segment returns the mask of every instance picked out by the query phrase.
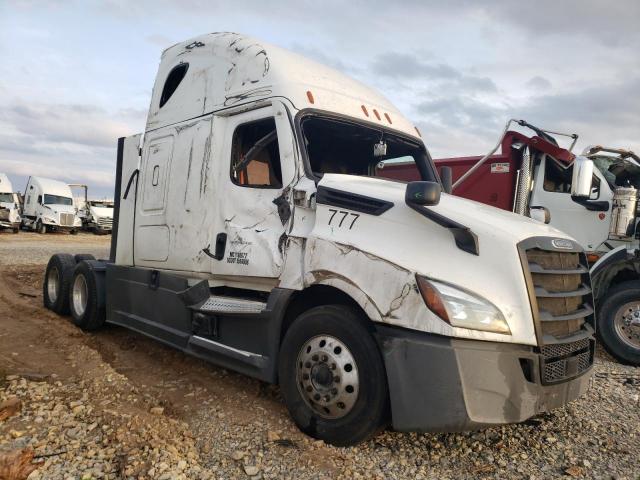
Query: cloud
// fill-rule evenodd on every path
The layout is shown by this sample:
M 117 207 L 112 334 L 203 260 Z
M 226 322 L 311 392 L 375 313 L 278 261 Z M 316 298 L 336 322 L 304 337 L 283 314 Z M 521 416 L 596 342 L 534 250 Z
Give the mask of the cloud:
M 0 114 L 0 122 L 8 124 L 21 134 L 27 137 L 30 143 L 47 142 L 68 143 L 96 147 L 108 147 L 113 145 L 118 137 L 125 136 L 131 130 L 128 125 L 114 118 L 101 108 L 90 105 L 39 105 L 32 105 L 27 102 L 20 102 L 5 107 Z
M 379 76 L 392 79 L 411 80 L 420 80 L 424 82 L 446 82 L 467 91 L 490 92 L 497 92 L 497 85 L 489 78 L 468 74 L 445 63 L 440 63 L 423 60 L 426 57 L 406 53 L 392 52 L 386 52 L 376 56 L 370 66 L 372 73 Z
M 547 79 L 541 76 L 537 75 L 528 80 L 525 85 L 530 88 L 534 90 L 542 91 L 544 90 L 548 90 L 552 88 L 551 82 Z

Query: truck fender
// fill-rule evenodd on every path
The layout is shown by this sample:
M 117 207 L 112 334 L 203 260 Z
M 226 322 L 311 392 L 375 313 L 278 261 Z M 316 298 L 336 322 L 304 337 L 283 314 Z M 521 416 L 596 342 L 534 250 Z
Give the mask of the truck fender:
M 323 271 L 323 272 L 316 271 L 308 273 L 305 284 L 307 288 L 313 285 L 325 285 L 334 287 L 341 291 L 354 300 L 372 321 L 379 322 L 383 322 L 382 314 L 375 302 L 351 281 L 347 278 L 337 273 Z
M 590 269 L 590 273 L 592 281 L 592 286 L 594 298 L 597 304 L 612 285 L 617 276 L 624 272 L 624 280 L 635 280 L 640 279 L 640 258 L 629 253 L 623 245 L 609 252 L 598 260 Z

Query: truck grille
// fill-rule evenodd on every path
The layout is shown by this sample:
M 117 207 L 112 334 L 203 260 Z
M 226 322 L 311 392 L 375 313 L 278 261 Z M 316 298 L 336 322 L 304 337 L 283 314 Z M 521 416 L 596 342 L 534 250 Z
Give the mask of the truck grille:
M 580 253 L 570 252 L 547 251 L 537 248 L 526 251 L 530 274 L 533 283 L 542 335 L 549 335 L 558 339 L 569 336 L 582 330 L 584 323 L 593 320 L 593 304 L 586 258 L 582 262 Z
M 593 362 L 594 348 L 595 343 L 588 338 L 574 342 L 562 344 L 543 345 L 540 349 L 544 359 L 542 366 L 542 378 L 544 383 L 552 383 L 574 377 L 589 369 Z
M 9 220 L 10 210 L 5 208 L 0 207 L 0 220 L 7 221 Z
M 97 223 L 101 228 L 106 229 L 111 229 L 112 227 L 113 219 L 111 218 L 105 217 L 102 217 L 98 218 Z
M 544 384 L 561 382 L 577 376 L 588 370 L 593 363 L 595 344 L 593 333 L 595 324 L 592 292 L 586 255 L 572 242 L 568 250 L 561 251 L 553 246 L 553 239 L 541 238 L 533 238 L 520 244 L 521 257 L 527 274 L 533 314 L 536 322 L 536 328 L 541 359 L 541 379 Z
M 75 215 L 70 213 L 60 213 L 60 225 L 63 226 L 73 226 L 74 224 L 74 219 Z

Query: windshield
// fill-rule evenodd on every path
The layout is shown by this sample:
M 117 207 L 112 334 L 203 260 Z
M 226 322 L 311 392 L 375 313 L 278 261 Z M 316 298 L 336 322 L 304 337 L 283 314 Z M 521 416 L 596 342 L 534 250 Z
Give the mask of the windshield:
M 336 173 L 353 175 L 382 177 L 377 167 L 380 162 L 399 162 L 416 165 L 422 180 L 438 181 L 431 159 L 423 145 L 418 140 L 413 140 L 377 127 L 359 124 L 354 121 L 310 116 L 302 119 L 301 126 L 307 148 L 308 158 L 312 173 L 317 177 L 322 177 L 326 173 Z M 374 155 L 374 145 L 381 143 L 386 144 L 386 153 L 383 148 L 380 155 Z
M 0 193 L 0 203 L 12 203 L 14 202 L 13 195 L 12 193 Z
M 44 204 L 68 205 L 70 206 L 74 204 L 72 198 L 55 195 L 48 194 L 44 194 Z
M 93 201 L 92 202 L 91 200 L 90 205 L 94 207 L 104 208 L 108 208 L 113 209 L 114 207 L 115 206 L 111 203 L 105 203 Z

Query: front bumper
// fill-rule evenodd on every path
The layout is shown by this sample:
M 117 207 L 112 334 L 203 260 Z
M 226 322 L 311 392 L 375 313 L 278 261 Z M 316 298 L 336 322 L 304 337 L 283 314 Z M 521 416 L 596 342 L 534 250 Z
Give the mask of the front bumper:
M 13 222 L 1 220 L 0 223 L 0 228 L 4 228 L 17 229 L 20 227 L 21 223 L 22 222 Z
M 573 379 L 552 385 L 543 385 L 540 379 L 541 354 L 535 352 L 533 347 L 513 344 L 456 339 L 385 326 L 376 326 L 376 335 L 386 367 L 394 429 L 401 431 L 458 431 L 473 430 L 498 424 L 518 423 L 538 414 L 563 406 L 587 391 L 592 368 Z

